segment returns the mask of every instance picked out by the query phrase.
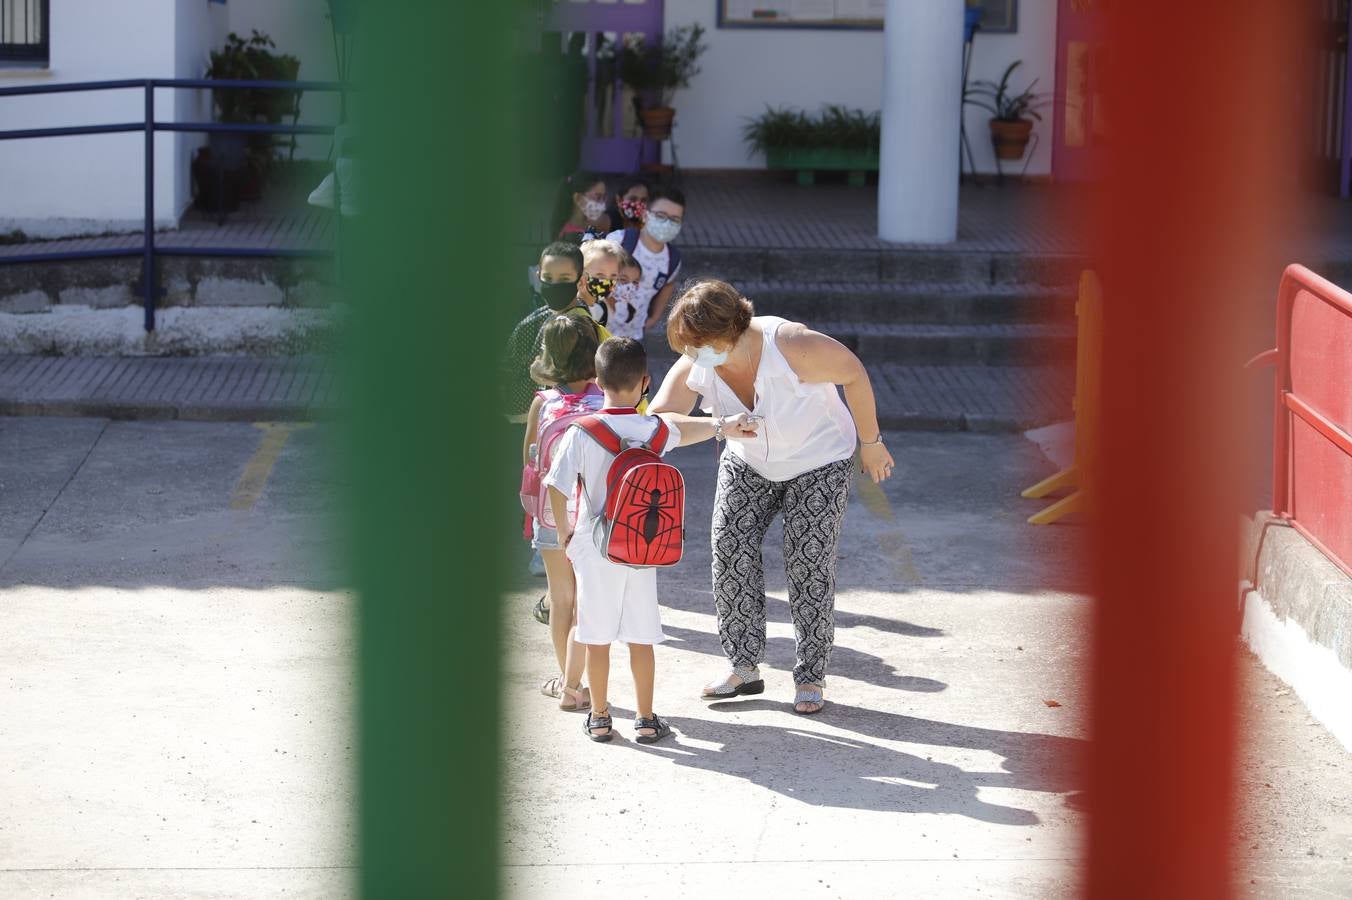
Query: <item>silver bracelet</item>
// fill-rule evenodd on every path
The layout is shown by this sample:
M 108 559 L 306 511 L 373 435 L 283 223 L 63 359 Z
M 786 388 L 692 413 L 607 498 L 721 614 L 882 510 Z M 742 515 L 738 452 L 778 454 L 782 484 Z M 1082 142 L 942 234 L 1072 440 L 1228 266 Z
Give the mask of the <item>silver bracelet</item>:
M 875 441 L 871 442 L 861 442 L 861 447 L 881 446 L 883 443 L 883 437 L 880 431 L 879 437 Z
M 725 441 L 725 436 L 723 430 L 723 421 L 721 417 L 714 417 L 714 439 L 719 442 Z

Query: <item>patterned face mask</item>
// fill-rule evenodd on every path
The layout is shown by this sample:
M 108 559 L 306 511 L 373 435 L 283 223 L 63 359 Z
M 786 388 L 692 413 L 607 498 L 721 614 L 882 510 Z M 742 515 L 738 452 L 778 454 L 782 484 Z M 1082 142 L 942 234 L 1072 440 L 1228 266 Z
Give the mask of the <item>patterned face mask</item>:
M 630 282 L 628 283 L 621 283 L 616 286 L 615 291 L 616 300 L 632 304 L 637 302 L 640 286 L 637 282 Z
M 604 200 L 598 200 L 588 197 L 583 197 L 579 204 L 579 208 L 583 215 L 589 222 L 600 218 L 605 212 L 606 206 Z
M 618 203 L 619 208 L 622 214 L 627 220 L 640 221 L 642 220 L 647 210 L 646 201 L 639 199 L 620 199 Z
M 586 282 L 587 292 L 598 301 L 602 301 L 609 297 L 615 290 L 617 279 L 613 277 L 588 276 Z

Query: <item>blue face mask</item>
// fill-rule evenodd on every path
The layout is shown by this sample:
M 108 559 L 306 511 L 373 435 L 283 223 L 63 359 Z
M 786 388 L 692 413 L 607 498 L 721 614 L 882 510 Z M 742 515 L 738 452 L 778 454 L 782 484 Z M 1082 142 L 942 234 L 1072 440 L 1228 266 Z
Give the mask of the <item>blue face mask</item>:
M 711 369 L 725 364 L 729 357 L 729 351 L 717 352 L 710 347 L 698 347 L 693 358 L 694 365 Z

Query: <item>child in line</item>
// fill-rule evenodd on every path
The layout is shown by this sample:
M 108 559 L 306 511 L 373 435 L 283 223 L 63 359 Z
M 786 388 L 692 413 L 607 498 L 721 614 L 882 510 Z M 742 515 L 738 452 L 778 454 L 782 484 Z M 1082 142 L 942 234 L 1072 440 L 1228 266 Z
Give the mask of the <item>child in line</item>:
M 503 404 L 508 421 L 519 424 L 534 420 L 527 416 L 539 387 L 554 387 L 554 384 L 537 384 L 529 370 L 541 349 L 541 333 L 546 322 L 560 313 L 584 318 L 595 331 L 597 344 L 611 336 L 605 328 L 591 319 L 584 297 L 583 253 L 575 243 L 557 240 L 543 249 L 532 285 L 541 305 L 521 320 L 514 328 L 508 341 L 500 381 L 505 393 Z M 540 596 L 532 611 L 534 618 L 543 624 L 549 624 L 548 592 Z M 548 576 L 540 553 L 536 550 L 530 562 L 530 573 L 536 576 Z
M 609 200 L 605 181 L 601 176 L 585 171 L 577 171 L 565 179 L 555 204 L 553 223 L 557 239 L 568 239 L 576 241 L 588 233 L 598 236 L 603 236 L 618 224 L 612 221 L 607 208 Z
M 531 374 L 539 383 L 557 385 L 538 392 L 529 411 L 523 450 L 523 464 L 532 464 L 538 455 L 542 462 L 551 448 L 538 445 L 548 424 L 568 416 L 584 415 L 602 409 L 603 393 L 593 381 L 598 343 L 593 326 L 577 317 L 557 315 L 543 327 L 541 354 L 532 365 Z M 547 618 L 560 674 L 543 682 L 541 692 L 560 701 L 561 710 L 584 710 L 590 705 L 588 690 L 580 685 L 585 655 L 572 639 L 572 628 L 575 621 L 575 584 L 573 571 L 559 542 L 557 528 L 547 527 L 538 516 L 532 521 L 532 545 L 543 558 L 547 581 Z M 556 524 L 568 521 L 566 517 L 555 519 Z M 537 606 L 545 606 L 544 597 Z
M 560 313 L 591 319 L 588 304 L 582 297 L 589 297 L 584 282 L 584 253 L 575 243 L 557 241 L 545 247 L 541 254 L 535 289 L 543 304 L 525 317 L 515 326 L 509 339 L 501 382 L 508 388 L 504 406 L 510 421 L 527 422 L 527 412 L 540 386 L 531 377 L 529 369 L 541 350 L 541 333 L 545 323 Z M 609 331 L 593 321 L 598 344 L 611 336 Z
M 609 328 L 613 336 L 626 337 L 642 340 L 644 333 L 645 315 L 639 311 L 640 295 L 643 270 L 634 256 L 626 252 L 621 259 L 618 282 L 615 289 L 614 300 L 614 314 L 610 317 Z
M 622 262 L 627 253 L 620 245 L 612 241 L 601 239 L 595 239 L 582 243 L 581 248 L 583 263 L 583 279 L 579 291 L 579 299 L 588 305 L 589 311 L 594 319 L 609 330 L 613 316 L 615 303 L 615 290 L 618 284 Z
M 659 614 L 655 568 L 632 568 L 611 562 L 592 542 L 593 527 L 605 508 L 608 472 L 614 456 L 576 424 L 568 429 L 554 455 L 552 467 L 545 478 L 561 541 L 576 578 L 577 643 L 585 645 L 592 708 L 583 727 L 593 741 L 610 741 L 615 734 L 608 701 L 610 644 L 618 640 L 628 643 L 636 697 L 635 739 L 640 743 L 651 744 L 671 734 L 671 726 L 654 713 L 655 645 L 665 640 Z M 644 345 L 631 338 L 612 338 L 601 345 L 596 355 L 596 379 L 604 394 L 604 423 L 623 441 L 651 443 L 658 433 L 659 417 L 642 414 L 635 408 L 650 384 Z M 726 420 L 663 413 L 668 433 L 664 446 L 651 446 L 654 453 L 663 454 L 670 448 L 707 440 L 729 428 L 729 434 L 753 427 L 743 414 Z M 568 498 L 577 494 L 575 526 L 569 526 Z
M 608 234 L 606 239 L 620 243 L 623 249 L 633 255 L 642 269 L 642 280 L 634 302 L 641 329 L 651 329 L 661 322 L 668 306 L 681 265 L 681 253 L 673 243 L 682 228 L 686 202 L 684 194 L 675 187 L 661 187 L 653 192 L 644 212 L 641 226 L 625 228 Z
M 639 175 L 628 175 L 611 184 L 617 188 L 610 210 L 611 220 L 617 229 L 641 227 L 651 191 L 647 181 Z

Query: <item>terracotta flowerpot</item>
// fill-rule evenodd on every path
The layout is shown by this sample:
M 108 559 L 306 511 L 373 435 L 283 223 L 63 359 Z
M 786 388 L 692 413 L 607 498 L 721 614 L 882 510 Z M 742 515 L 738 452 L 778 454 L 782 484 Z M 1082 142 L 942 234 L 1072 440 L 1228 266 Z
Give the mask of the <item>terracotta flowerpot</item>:
M 995 153 L 998 158 L 1004 160 L 1018 160 L 1022 158 L 1030 138 L 1033 122 L 1026 119 L 1011 121 L 991 119 L 989 125 L 992 135 Z
M 639 110 L 639 115 L 642 122 L 645 137 L 657 140 L 664 140 L 670 138 L 675 111 L 672 107 L 644 107 Z

